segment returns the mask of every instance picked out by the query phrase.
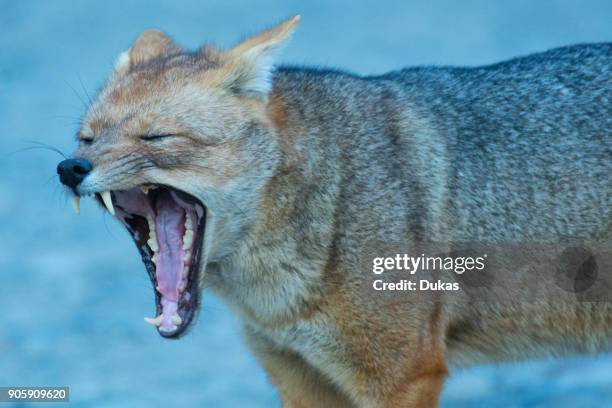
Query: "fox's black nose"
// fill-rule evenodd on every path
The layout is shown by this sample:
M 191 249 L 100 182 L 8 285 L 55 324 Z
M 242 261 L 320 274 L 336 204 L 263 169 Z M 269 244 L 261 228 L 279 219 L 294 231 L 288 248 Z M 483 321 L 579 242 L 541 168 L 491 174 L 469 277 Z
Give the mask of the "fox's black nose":
M 57 172 L 59 174 L 60 180 L 63 184 L 73 189 L 77 187 L 92 169 L 91 163 L 85 159 L 68 159 L 58 163 Z

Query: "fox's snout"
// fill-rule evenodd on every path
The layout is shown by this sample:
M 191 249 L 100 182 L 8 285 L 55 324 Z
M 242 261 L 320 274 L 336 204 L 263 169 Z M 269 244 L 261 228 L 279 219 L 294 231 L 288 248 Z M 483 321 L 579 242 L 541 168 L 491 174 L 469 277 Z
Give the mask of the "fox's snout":
M 92 163 L 85 159 L 66 159 L 59 163 L 57 167 L 57 172 L 62 183 L 73 190 L 77 188 L 77 187 L 93 169 Z

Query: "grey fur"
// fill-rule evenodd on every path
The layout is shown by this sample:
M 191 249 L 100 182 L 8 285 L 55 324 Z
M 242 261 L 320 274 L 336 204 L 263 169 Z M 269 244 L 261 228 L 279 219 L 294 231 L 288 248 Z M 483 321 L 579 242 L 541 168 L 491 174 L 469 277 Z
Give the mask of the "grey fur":
M 298 122 L 317 124 L 308 130 L 310 147 L 321 154 L 312 158 L 312 179 L 343 180 L 342 202 L 349 220 L 336 220 L 348 226 L 347 236 L 356 237 L 356 231 L 349 231 L 356 218 L 376 214 L 380 225 L 363 222 L 373 228 L 368 234 L 390 233 L 403 220 L 404 229 L 416 239 L 450 242 L 459 240 L 492 242 L 503 241 L 556 241 L 567 238 L 588 239 L 611 232 L 612 183 L 612 44 L 592 44 L 560 48 L 488 66 L 471 68 L 439 67 L 410 68 L 380 76 L 362 78 L 334 71 L 281 68 L 275 77 L 273 92 L 282 92 L 290 106 L 289 112 L 299 112 Z M 394 220 L 384 221 L 387 214 Z

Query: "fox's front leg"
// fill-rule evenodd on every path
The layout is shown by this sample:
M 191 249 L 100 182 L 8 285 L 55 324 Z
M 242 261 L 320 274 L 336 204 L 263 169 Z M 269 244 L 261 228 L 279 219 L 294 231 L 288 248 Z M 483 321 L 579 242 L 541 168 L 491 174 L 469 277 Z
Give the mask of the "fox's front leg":
M 369 365 L 354 365 L 359 371 L 353 374 L 353 384 L 348 384 L 357 406 L 366 408 L 433 408 L 437 407 L 444 380 L 448 373 L 445 340 L 442 334 L 444 325 L 440 324 L 441 314 L 433 310 L 429 319 L 424 319 L 425 325 L 411 330 L 396 330 L 390 325 L 379 338 L 385 338 L 384 347 L 376 347 L 366 338 L 353 337 L 349 340 L 351 349 L 362 350 L 361 360 L 369 363 Z M 425 315 L 427 311 L 421 311 L 421 315 Z
M 434 408 L 438 407 L 439 398 L 447 372 L 445 368 L 440 367 L 429 370 L 412 370 L 408 373 L 400 374 L 401 379 L 392 375 L 387 378 L 381 375 L 367 376 L 359 375 L 362 381 L 348 385 L 353 391 L 355 402 L 353 406 L 363 408 Z
M 271 380 L 276 386 L 280 394 L 283 408 L 429 408 L 437 407 L 439 397 L 447 371 L 444 361 L 434 357 L 437 353 L 422 349 L 421 362 L 404 372 L 400 382 L 394 377 L 378 376 L 374 378 L 366 376 L 358 376 L 365 381 L 359 384 L 355 383 L 352 394 L 356 401 L 352 401 L 323 375 L 298 355 L 289 351 L 275 349 L 272 344 L 260 336 L 247 330 L 244 335 L 248 345 L 266 370 Z M 415 361 L 420 359 L 415 355 Z
M 380 405 L 381 407 L 388 408 L 434 408 L 438 406 L 439 396 L 441 392 L 445 376 L 444 372 L 425 374 L 408 382 L 403 388 L 391 394 L 390 398 Z
M 255 333 L 245 330 L 244 336 L 249 347 L 266 370 L 272 383 L 276 386 L 279 392 L 283 408 L 322 408 L 326 407 L 339 408 L 356 408 L 330 381 L 298 355 L 289 351 L 275 349 L 268 341 Z

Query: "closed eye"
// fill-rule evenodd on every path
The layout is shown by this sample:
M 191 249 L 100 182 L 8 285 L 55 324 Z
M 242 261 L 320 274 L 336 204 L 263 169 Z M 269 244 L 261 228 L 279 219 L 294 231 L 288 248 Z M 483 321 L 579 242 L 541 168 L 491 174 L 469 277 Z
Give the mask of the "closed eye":
M 143 135 L 139 136 L 140 139 L 144 141 L 159 141 L 166 138 L 174 136 L 173 134 L 159 134 L 157 135 Z

